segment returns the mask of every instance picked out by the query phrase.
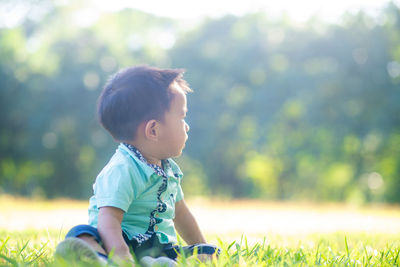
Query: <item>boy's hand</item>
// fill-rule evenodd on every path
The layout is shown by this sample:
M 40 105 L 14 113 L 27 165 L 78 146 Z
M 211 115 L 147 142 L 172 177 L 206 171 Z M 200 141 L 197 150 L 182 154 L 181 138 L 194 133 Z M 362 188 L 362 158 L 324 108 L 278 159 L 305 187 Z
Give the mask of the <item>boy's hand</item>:
M 114 255 L 118 260 L 134 262 L 128 246 L 125 241 L 122 235 L 121 223 L 124 213 L 124 211 L 118 208 L 112 207 L 102 207 L 99 209 L 98 220 L 98 230 L 104 245 L 105 250 L 109 253 L 114 249 Z
M 203 243 L 207 243 L 194 217 L 190 211 L 184 200 L 180 201 L 175 203 L 175 215 L 174 222 L 176 229 L 188 245 Z

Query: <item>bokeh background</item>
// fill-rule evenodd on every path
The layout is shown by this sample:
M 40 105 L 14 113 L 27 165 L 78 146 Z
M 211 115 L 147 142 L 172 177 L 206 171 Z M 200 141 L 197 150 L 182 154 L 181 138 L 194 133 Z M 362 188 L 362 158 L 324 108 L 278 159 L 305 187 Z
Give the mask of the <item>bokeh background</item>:
M 371 202 L 400 203 L 400 6 L 398 1 L 382 2 L 371 10 L 353 8 L 332 16 L 314 9 L 310 16 L 297 17 L 285 11 L 272 13 L 258 1 L 249 1 L 246 6 L 233 9 L 231 5 L 201 8 L 199 2 L 192 9 L 201 12 L 195 16 L 187 11 L 187 4 L 174 6 L 148 1 L 147 7 L 135 8 L 135 3 L 113 1 L 100 5 L 95 1 L 1 0 L 0 6 L 0 193 L 39 198 L 55 198 L 62 197 L 86 199 L 92 194 L 92 185 L 97 174 L 112 155 L 117 145 L 108 133 L 99 126 L 96 117 L 96 101 L 103 85 L 111 74 L 124 67 L 140 64 L 146 64 L 166 68 L 186 68 L 185 78 L 194 90 L 188 97 L 188 122 L 191 128 L 184 155 L 177 160 L 185 174 L 183 186 L 187 196 L 326 202 L 337 201 L 360 205 Z

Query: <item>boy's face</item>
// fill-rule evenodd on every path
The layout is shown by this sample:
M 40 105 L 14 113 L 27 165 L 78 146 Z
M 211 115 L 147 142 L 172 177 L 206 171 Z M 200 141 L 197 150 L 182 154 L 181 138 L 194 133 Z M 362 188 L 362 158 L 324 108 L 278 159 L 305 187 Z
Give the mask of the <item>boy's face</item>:
M 171 86 L 171 90 L 173 94 L 172 100 L 170 104 L 170 109 L 166 112 L 164 116 L 164 120 L 160 122 L 160 136 L 159 141 L 160 147 L 161 159 L 180 156 L 185 145 L 185 143 L 188 137 L 187 132 L 189 131 L 189 127 L 185 120 L 187 109 L 186 95 L 179 85 L 178 83 L 174 82 Z

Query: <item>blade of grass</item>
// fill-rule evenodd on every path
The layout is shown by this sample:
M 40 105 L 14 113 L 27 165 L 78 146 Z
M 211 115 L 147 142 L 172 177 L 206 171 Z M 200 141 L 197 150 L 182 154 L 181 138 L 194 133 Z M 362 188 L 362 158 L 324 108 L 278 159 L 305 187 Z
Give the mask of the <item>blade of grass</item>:
M 3 243 L 0 248 L 0 251 L 4 251 L 3 250 L 10 239 L 9 235 L 3 242 Z
M 346 236 L 344 237 L 345 241 L 345 245 L 348 259 L 350 258 L 350 254 L 347 240 L 347 237 Z
M 30 264 L 32 263 L 38 259 L 45 254 L 44 248 L 47 246 L 48 242 L 45 242 L 47 243 L 43 244 L 41 248 L 37 251 L 33 257 L 34 258 L 27 263 Z
M 25 258 L 26 257 L 22 256 L 22 252 L 26 249 L 29 243 L 29 240 L 28 240 L 19 251 L 18 253 L 20 257 L 21 257 L 25 260 Z
M 18 265 L 17 261 L 8 257 L 4 255 L 0 254 L 0 258 L 2 258 L 13 265 L 14 266 L 18 266 Z

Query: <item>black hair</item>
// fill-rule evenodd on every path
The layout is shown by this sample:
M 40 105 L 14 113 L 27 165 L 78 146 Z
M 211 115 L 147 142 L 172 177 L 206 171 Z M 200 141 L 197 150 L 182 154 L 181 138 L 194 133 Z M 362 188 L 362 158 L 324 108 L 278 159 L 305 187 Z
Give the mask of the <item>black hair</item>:
M 163 69 L 147 66 L 136 66 L 120 70 L 110 78 L 104 87 L 98 101 L 97 111 L 100 124 L 118 141 L 130 141 L 135 138 L 138 126 L 144 121 L 154 119 L 159 120 L 163 120 L 165 112 L 169 110 L 171 101 L 173 96 L 169 87 L 175 80 L 185 92 L 191 91 L 186 82 L 182 78 L 184 69 Z

